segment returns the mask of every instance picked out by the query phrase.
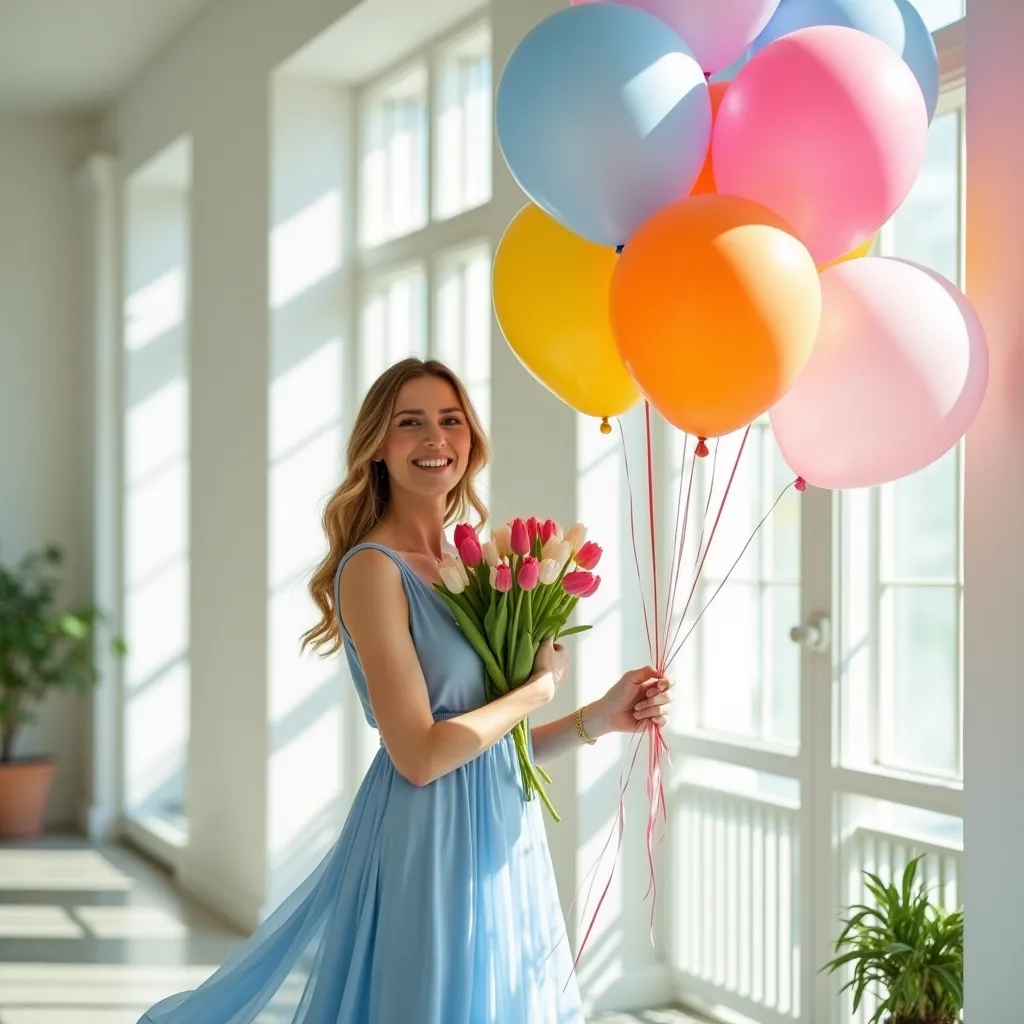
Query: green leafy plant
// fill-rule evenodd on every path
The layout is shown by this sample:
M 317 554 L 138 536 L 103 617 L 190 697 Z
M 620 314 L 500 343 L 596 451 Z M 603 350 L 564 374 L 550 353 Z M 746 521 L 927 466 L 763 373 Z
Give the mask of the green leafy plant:
M 832 973 L 852 965 L 853 975 L 840 991 L 853 990 L 853 1007 L 856 1012 L 866 992 L 874 991 L 881 1001 L 870 1022 L 877 1024 L 887 1015 L 891 1024 L 956 1024 L 963 1005 L 963 910 L 948 912 L 931 902 L 924 885 L 916 882 L 919 857 L 907 864 L 900 887 L 885 884 L 877 875 L 864 871 L 865 884 L 874 898 L 875 906 L 854 905 L 835 946 L 836 957 L 822 969 Z
M 63 552 L 57 545 L 50 545 L 28 554 L 13 568 L 0 563 L 0 763 L 12 761 L 18 732 L 36 720 L 38 708 L 51 690 L 73 690 L 83 694 L 90 691 L 99 678 L 93 664 L 92 637 L 103 616 L 99 609 L 89 606 L 71 610 L 60 610 L 57 605 L 60 586 L 57 570 L 63 561 Z M 116 637 L 112 643 L 118 655 L 126 652 L 123 641 Z

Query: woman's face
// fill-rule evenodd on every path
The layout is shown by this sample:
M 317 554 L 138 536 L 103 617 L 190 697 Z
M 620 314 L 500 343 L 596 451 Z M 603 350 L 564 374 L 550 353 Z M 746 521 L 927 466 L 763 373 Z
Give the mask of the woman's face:
M 468 467 L 472 438 L 467 418 L 456 393 L 448 382 L 440 378 L 425 376 L 408 381 L 399 390 L 382 452 L 392 486 L 426 497 L 446 496 L 459 482 Z

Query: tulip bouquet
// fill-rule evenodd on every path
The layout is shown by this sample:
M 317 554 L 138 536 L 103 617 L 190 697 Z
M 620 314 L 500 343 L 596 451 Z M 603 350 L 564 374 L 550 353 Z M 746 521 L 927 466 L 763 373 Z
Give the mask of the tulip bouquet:
M 526 682 L 532 672 L 535 657 L 542 642 L 590 629 L 589 625 L 566 626 L 580 598 L 591 596 L 600 585 L 600 577 L 593 574 L 603 550 L 586 539 L 586 528 L 578 523 L 564 534 L 554 520 L 516 519 L 493 531 L 491 539 L 482 543 L 473 527 L 464 524 L 455 528 L 455 554 L 446 554 L 439 568 L 441 583 L 434 587 L 451 610 L 457 623 L 485 664 L 487 700 L 494 700 Z M 560 820 L 543 787 L 552 779 L 532 761 L 527 722 L 522 721 L 513 730 L 526 799 L 538 796 L 556 821 Z

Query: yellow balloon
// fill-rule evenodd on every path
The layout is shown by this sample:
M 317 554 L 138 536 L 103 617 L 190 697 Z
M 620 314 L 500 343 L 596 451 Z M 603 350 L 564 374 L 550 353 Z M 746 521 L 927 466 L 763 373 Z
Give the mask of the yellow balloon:
M 530 373 L 566 404 L 584 414 L 604 418 L 623 414 L 639 399 L 639 391 L 620 358 L 611 330 L 608 302 L 611 279 L 618 258 L 613 249 L 602 247 L 573 234 L 532 203 L 523 208 L 509 224 L 496 250 L 493 268 L 493 294 L 496 317 L 510 347 Z
M 845 255 L 819 268 L 819 272 L 841 263 L 854 259 L 868 256 L 876 241 L 878 235 L 874 235 Z

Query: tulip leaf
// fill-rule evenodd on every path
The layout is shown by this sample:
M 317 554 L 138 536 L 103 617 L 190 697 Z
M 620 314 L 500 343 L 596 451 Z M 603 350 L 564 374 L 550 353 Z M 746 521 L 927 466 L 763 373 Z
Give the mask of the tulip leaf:
M 456 621 L 460 628 L 483 661 L 488 673 L 504 694 L 508 692 L 508 684 L 507 679 L 490 648 L 483 636 L 481 627 L 459 602 L 451 595 L 443 591 L 439 591 L 442 598 L 452 611 Z
M 512 687 L 517 687 L 526 681 L 532 673 L 533 666 L 538 647 L 535 643 L 532 636 L 529 632 L 523 632 L 518 641 L 513 664 L 510 681 Z
M 561 630 L 556 635 L 556 639 L 560 639 L 572 635 L 584 632 L 591 629 L 592 625 L 580 625 Z

